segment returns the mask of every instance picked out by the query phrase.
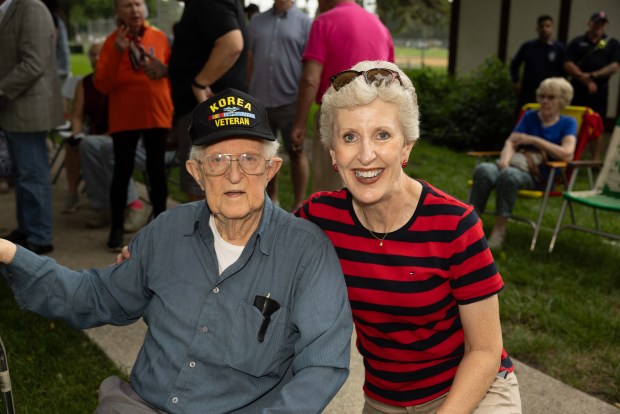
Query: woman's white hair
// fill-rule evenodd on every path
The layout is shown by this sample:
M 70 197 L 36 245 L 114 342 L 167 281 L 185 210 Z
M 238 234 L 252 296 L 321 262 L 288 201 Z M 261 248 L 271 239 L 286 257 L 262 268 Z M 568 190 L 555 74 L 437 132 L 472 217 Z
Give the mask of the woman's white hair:
M 280 144 L 278 140 L 272 141 L 262 140 L 263 146 L 263 154 L 266 159 L 270 160 L 277 155 L 279 148 Z M 206 155 L 205 152 L 208 145 L 202 145 L 200 146 L 192 146 L 190 150 L 189 156 L 189 160 L 199 160 Z
M 548 78 L 542 81 L 536 91 L 537 95 L 544 94 L 551 94 L 557 96 L 560 101 L 560 109 L 564 109 L 565 107 L 569 105 L 573 97 L 574 91 L 572 86 L 565 78 L 559 77 L 551 77 L 553 78 Z
M 402 85 L 396 80 L 386 85 L 384 82 L 378 84 L 374 83 L 369 85 L 365 80 L 364 76 L 358 76 L 350 83 L 336 91 L 331 84 L 323 97 L 321 107 L 319 130 L 323 145 L 328 148 L 332 148 L 333 134 L 333 127 L 336 110 L 371 104 L 375 99 L 380 99 L 385 102 L 395 104 L 399 109 L 399 115 L 406 144 L 415 143 L 419 137 L 419 110 L 414 86 L 406 74 L 393 63 L 384 61 L 362 61 L 353 66 L 350 70 L 363 71 L 375 68 L 383 68 L 395 71 L 399 74 Z

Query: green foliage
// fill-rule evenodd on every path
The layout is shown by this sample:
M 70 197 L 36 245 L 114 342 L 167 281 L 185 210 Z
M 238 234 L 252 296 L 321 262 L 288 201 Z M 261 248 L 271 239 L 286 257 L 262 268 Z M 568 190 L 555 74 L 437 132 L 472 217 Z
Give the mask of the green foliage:
M 446 146 L 457 150 L 474 149 L 499 149 L 514 126 L 514 108 L 516 104 L 506 65 L 496 58 L 489 58 L 478 68 L 470 74 L 462 77 L 454 78 L 428 68 L 406 70 L 407 74 L 412 80 L 416 88 L 420 108 L 422 137 L 437 145 Z
M 447 27 L 450 13 L 450 3 L 445 0 L 377 0 L 377 13 L 393 35 L 404 34 L 417 26 L 426 25 L 431 31 L 433 27 Z

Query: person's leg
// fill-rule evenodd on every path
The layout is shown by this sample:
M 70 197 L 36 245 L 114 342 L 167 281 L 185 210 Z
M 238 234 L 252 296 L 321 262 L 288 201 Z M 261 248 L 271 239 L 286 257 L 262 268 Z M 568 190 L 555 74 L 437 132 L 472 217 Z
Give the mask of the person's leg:
M 518 196 L 519 189 L 526 188 L 530 189 L 536 187 L 532 176 L 528 173 L 513 167 L 508 167 L 500 172 L 497 180 L 496 191 L 496 218 L 494 226 L 488 241 L 490 248 L 499 248 L 502 244 L 505 238 L 506 226 L 508 219 L 511 215 Z
M 159 410 L 149 404 L 141 398 L 128 382 L 122 380 L 116 376 L 111 376 L 102 381 L 99 388 L 99 402 L 94 413 L 97 414 L 165 414 L 165 412 Z
M 484 213 L 489 196 L 491 192 L 496 186 L 499 175 L 499 169 L 496 163 L 485 162 L 480 164 L 474 169 L 473 176 L 473 182 L 471 190 L 470 201 L 478 215 Z
M 205 200 L 205 196 L 204 192 L 185 168 L 185 162 L 188 158 L 191 147 L 191 139 L 188 133 L 188 128 L 192 119 L 192 114 L 191 112 L 179 117 L 177 120 L 174 132 L 178 138 L 178 156 L 182 166 L 179 168 L 180 182 L 180 189 L 187 194 L 189 201 Z
M 80 180 L 80 170 L 81 172 L 80 158 L 79 145 L 67 143 L 63 146 L 65 151 L 64 160 L 65 170 L 68 188 L 68 194 L 66 198 L 64 207 L 62 211 L 64 213 L 74 213 L 78 209 L 79 199 L 78 188 Z
M 509 373 L 506 378 L 497 377 L 478 406 L 472 414 L 522 414 L 522 409 L 521 400 L 517 378 L 514 373 Z
M 51 185 L 47 146 L 45 141 L 47 134 L 44 130 L 37 132 L 5 132 L 7 139 L 9 151 L 13 164 L 13 172 L 16 195 L 17 218 L 18 224 L 17 232 L 25 236 L 25 242 L 39 246 L 51 247 L 52 243 Z
M 291 163 L 291 175 L 294 194 L 293 209 L 299 208 L 306 197 L 307 186 L 309 174 L 309 166 L 307 157 L 304 149 L 297 151 L 293 150 L 290 140 L 296 113 L 296 103 L 278 108 L 275 116 L 277 119 L 278 126 L 282 134 L 284 145 Z
M 167 180 L 165 172 L 165 155 L 166 141 L 169 131 L 168 129 L 158 128 L 143 130 L 143 142 L 146 152 L 146 166 L 150 187 L 150 191 L 149 195 L 153 209 L 153 216 L 156 217 L 166 210 L 166 203 L 168 195 Z
M 343 184 L 338 173 L 333 171 L 331 157 L 328 150 L 323 145 L 320 139 L 319 126 L 320 110 L 317 110 L 315 115 L 314 130 L 312 146 L 312 161 L 313 183 L 313 192 L 322 191 L 332 191 L 342 188 Z
M 129 182 L 133 172 L 136 146 L 142 132 L 139 129 L 134 131 L 123 131 L 112 134 L 114 153 L 114 171 L 110 189 L 111 221 L 111 228 L 110 237 L 108 241 L 108 248 L 116 250 L 122 246 L 122 242 L 124 215 L 127 202 L 127 190 Z

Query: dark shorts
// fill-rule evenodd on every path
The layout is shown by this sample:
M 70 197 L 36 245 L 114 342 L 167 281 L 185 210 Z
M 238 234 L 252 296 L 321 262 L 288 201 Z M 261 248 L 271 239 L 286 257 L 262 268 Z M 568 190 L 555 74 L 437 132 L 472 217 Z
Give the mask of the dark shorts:
M 291 104 L 273 108 L 267 108 L 268 120 L 273 133 L 277 136 L 277 131 L 281 134 L 284 146 L 288 154 L 292 153 L 291 136 L 296 113 L 296 103 Z

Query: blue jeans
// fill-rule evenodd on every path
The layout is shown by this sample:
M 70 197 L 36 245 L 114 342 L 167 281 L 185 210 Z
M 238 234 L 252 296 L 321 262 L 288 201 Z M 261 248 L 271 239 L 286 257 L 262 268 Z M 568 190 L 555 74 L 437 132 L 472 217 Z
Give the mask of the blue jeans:
M 510 217 L 518 196 L 519 189 L 532 189 L 536 188 L 534 180 L 530 174 L 513 167 L 509 167 L 502 170 L 494 163 L 482 163 L 474 169 L 473 180 L 473 184 L 471 192 L 471 203 L 478 214 L 482 214 L 485 210 L 486 203 L 492 190 L 496 188 L 496 215 L 506 217 Z
M 5 131 L 8 143 L 9 152 L 13 162 L 13 172 L 15 187 L 17 219 L 19 232 L 27 236 L 27 242 L 39 245 L 52 245 L 52 212 L 50 171 L 46 141 L 47 132 L 43 131 L 35 132 L 11 132 Z

